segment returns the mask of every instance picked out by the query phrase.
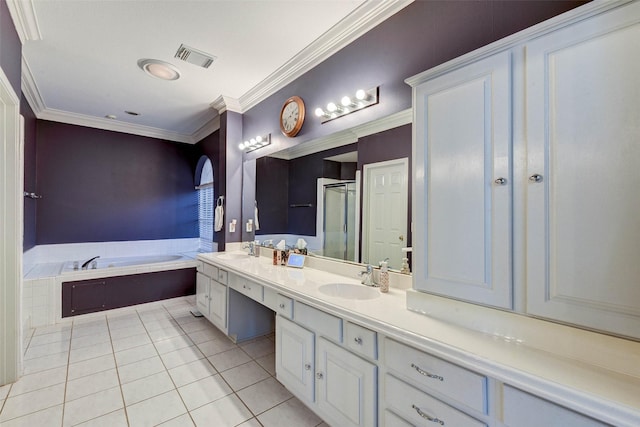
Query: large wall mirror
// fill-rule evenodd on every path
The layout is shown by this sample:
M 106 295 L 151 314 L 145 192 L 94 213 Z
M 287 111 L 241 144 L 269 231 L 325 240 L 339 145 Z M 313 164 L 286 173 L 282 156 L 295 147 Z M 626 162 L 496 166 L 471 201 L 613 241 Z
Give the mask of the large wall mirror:
M 243 196 L 244 212 L 249 219 L 253 217 L 256 228 L 252 237 L 257 241 L 277 244 L 283 240 L 289 246 L 305 245 L 312 254 L 350 262 L 378 265 L 380 261 L 388 258 L 391 269 L 400 269 L 402 260 L 408 253 L 402 249 L 411 246 L 411 135 L 410 112 L 402 112 L 391 119 L 383 120 L 316 141 L 312 141 L 247 162 L 251 168 L 255 167 L 255 174 L 245 174 L 245 178 L 255 179 L 255 196 L 248 191 Z

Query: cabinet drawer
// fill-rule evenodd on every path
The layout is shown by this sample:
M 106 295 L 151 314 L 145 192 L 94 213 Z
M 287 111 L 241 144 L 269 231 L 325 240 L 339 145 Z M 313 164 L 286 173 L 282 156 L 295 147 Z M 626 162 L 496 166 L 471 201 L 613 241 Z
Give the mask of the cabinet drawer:
M 277 305 L 276 312 L 289 319 L 293 319 L 293 300 L 290 298 L 280 294 L 277 294 Z
M 217 281 L 222 284 L 227 285 L 228 281 L 228 272 L 224 270 L 220 269 L 218 269 Z
M 406 421 L 399 417 L 389 410 L 385 410 L 384 415 L 384 421 L 385 419 L 384 426 L 387 427 L 414 427 L 410 423 Z
M 473 418 L 388 374 L 385 377 L 385 388 L 384 393 L 386 405 L 393 410 L 416 426 L 420 427 L 425 426 L 425 427 L 437 425 L 464 427 L 486 427 L 486 424 Z
M 315 331 L 320 335 L 338 342 L 342 342 L 342 319 L 309 306 L 296 301 L 294 307 L 294 320 L 299 323 Z
M 199 260 L 196 260 L 197 265 L 196 266 L 198 272 L 204 272 L 204 262 Z
M 373 359 L 377 359 L 377 333 L 373 331 L 353 323 L 347 321 L 346 328 L 346 341 L 347 347 L 353 351 L 361 354 L 366 357 Z
M 228 282 L 230 287 L 254 300 L 262 303 L 264 297 L 263 293 L 264 289 L 263 286 L 231 273 L 228 277 Z
M 505 384 L 504 391 L 504 425 L 511 427 L 527 427 L 548 426 L 553 427 L 576 426 L 587 427 L 606 426 L 609 424 L 605 424 L 583 415 L 522 391 L 509 386 Z
M 203 269 L 203 273 L 211 278 L 216 279 L 217 281 L 218 275 L 218 268 L 209 264 L 205 263 L 204 264 Z
M 487 400 L 487 381 L 486 377 L 440 359 L 413 348 L 389 339 L 385 343 L 385 357 L 388 368 L 396 373 L 401 377 L 429 390 L 431 390 L 453 399 L 475 410 L 486 414 L 488 409 Z

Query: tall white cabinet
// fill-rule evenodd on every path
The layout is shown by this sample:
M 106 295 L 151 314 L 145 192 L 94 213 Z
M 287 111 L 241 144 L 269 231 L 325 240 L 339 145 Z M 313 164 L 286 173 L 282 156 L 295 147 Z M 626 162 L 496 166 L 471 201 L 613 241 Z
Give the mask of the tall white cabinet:
M 559 29 L 525 32 L 407 80 L 414 88 L 414 223 L 414 285 L 415 289 L 491 306 L 513 309 L 546 318 L 640 339 L 640 92 L 640 2 L 601 5 L 612 9 L 581 18 Z

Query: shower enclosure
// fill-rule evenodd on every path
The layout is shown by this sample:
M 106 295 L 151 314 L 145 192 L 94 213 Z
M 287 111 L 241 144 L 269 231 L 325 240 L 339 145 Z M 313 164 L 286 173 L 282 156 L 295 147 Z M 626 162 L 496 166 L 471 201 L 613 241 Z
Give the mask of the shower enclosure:
M 356 258 L 356 181 L 345 181 L 343 182 L 324 185 L 324 225 L 323 256 L 352 261 L 357 261 Z

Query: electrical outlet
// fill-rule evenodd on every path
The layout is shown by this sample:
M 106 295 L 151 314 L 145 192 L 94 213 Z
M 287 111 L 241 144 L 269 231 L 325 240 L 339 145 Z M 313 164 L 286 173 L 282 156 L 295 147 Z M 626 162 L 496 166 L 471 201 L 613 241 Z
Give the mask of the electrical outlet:
M 236 230 L 236 226 L 237 222 L 235 219 L 230 222 L 229 225 L 229 231 L 230 233 L 234 233 Z

